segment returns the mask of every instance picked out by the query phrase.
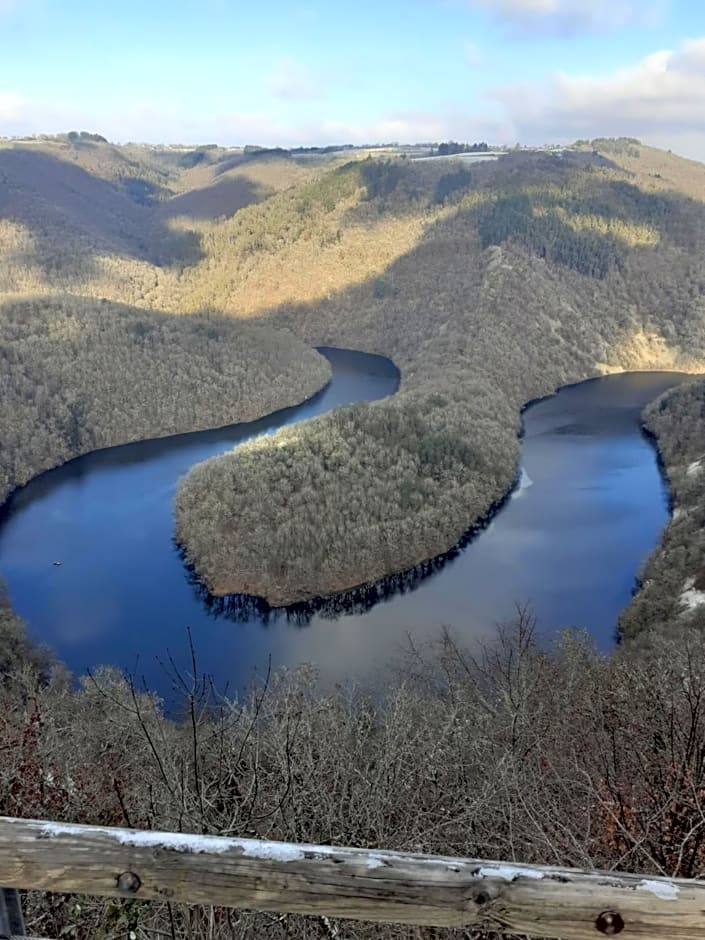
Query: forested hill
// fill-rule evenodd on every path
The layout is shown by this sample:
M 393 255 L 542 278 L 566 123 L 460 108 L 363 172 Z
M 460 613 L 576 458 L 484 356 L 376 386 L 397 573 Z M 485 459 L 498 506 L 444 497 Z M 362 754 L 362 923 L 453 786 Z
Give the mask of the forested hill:
M 645 414 L 645 426 L 656 439 L 669 483 L 672 506 L 672 517 L 659 545 L 642 572 L 641 589 L 621 618 L 622 635 L 627 639 L 650 643 L 660 635 L 674 640 L 679 631 L 702 633 L 705 626 L 705 439 L 705 382 L 697 381 L 666 393 L 647 408 Z
M 261 157 L 213 148 L 190 150 L 155 149 L 139 146 L 118 147 L 93 140 L 0 141 L 0 291 L 40 291 L 67 290 L 119 300 L 144 299 L 145 292 L 159 281 L 158 268 L 181 267 L 202 259 L 200 227 L 204 221 L 228 216 L 245 206 L 258 202 L 310 174 L 291 160 L 267 154 Z
M 198 467 L 180 488 L 177 506 L 178 536 L 209 586 L 218 592 L 245 591 L 282 603 L 365 583 L 444 551 L 512 484 L 517 468 L 519 415 L 522 404 L 562 383 L 621 368 L 703 368 L 705 361 L 704 291 L 705 167 L 627 140 L 582 142 L 562 152 L 510 152 L 493 162 L 425 161 L 355 151 L 303 159 L 286 152 L 119 148 L 98 140 L 16 142 L 0 146 L 0 290 L 16 301 L 32 294 L 26 322 L 47 331 L 55 308 L 99 300 L 107 317 L 131 316 L 117 303 L 176 319 L 185 314 L 225 320 L 254 319 L 265 332 L 242 334 L 242 350 L 287 331 L 304 343 L 355 347 L 391 356 L 402 370 L 402 390 L 390 400 L 340 411 Z M 307 391 L 326 380 L 318 365 L 299 386 Z M 297 394 L 288 380 L 279 387 L 278 405 Z M 33 467 L 23 454 L 3 453 L 3 461 Z M 236 392 L 242 401 L 253 388 L 251 376 Z M 116 341 L 90 329 L 91 344 Z M 154 396 L 166 394 L 155 372 Z M 24 371 L 25 342 L 15 360 Z M 85 440 L 95 431 L 86 417 Z M 29 446 L 18 436 L 14 451 Z M 208 417 L 204 399 L 198 421 Z
M 705 182 L 705 168 L 646 150 L 640 171 L 622 168 L 620 161 L 638 162 L 633 144 L 622 154 L 608 142 L 601 154 L 584 148 L 561 155 L 518 153 L 471 167 L 381 161 L 343 166 L 318 183 L 304 242 L 295 224 L 302 197 L 287 192 L 228 221 L 209 254 L 209 283 L 195 267 L 184 274 L 180 286 L 186 298 L 221 289 L 229 310 L 261 315 L 295 330 L 308 341 L 351 345 L 390 355 L 402 369 L 402 389 L 394 400 L 349 409 L 196 468 L 180 489 L 177 505 L 178 536 L 214 591 L 259 593 L 277 604 L 362 584 L 447 550 L 511 485 L 517 469 L 520 406 L 560 384 L 619 368 L 702 368 L 705 355 L 705 323 L 702 316 L 704 206 L 697 198 L 673 188 L 682 176 L 690 194 Z M 221 492 L 221 519 L 239 519 L 227 538 L 215 513 L 205 511 L 202 493 Z M 257 255 L 237 255 L 230 246 L 247 236 L 259 244 Z M 337 182 L 335 197 L 319 191 Z
M 289 154 L 124 147 L 77 135 L 77 139 L 0 143 L 0 495 L 43 469 L 94 447 L 253 416 L 301 399 L 326 382 L 329 371 L 312 344 L 351 346 L 392 356 L 403 372 L 397 395 L 301 424 L 194 469 L 178 492 L 177 529 L 192 559 L 213 589 L 252 591 L 279 603 L 373 579 L 446 549 L 509 486 L 516 475 L 521 405 L 556 385 L 615 369 L 705 369 L 705 167 L 627 140 L 582 142 L 563 154 L 517 152 L 477 166 L 352 153 L 299 160 Z M 28 640 L 0 585 L 0 811 L 7 816 L 455 855 L 695 878 L 703 872 L 705 541 L 705 382 L 697 380 L 650 405 L 645 420 L 659 441 L 677 511 L 662 546 L 644 572 L 644 587 L 622 620 L 626 642 L 610 656 L 597 654 L 586 637 L 569 631 L 547 648 L 526 610 L 484 650 L 465 651 L 446 633 L 432 650 L 412 648 L 368 690 L 350 683 L 323 690 L 309 666 L 264 678 L 235 701 L 217 698 L 206 678 L 173 676 L 184 698 L 169 719 L 157 697 L 110 668 L 77 682 Z M 30 932 L 88 940 L 130 936 L 295 938 L 352 935 L 344 922 L 114 899 L 28 893 L 22 897 Z M 418 931 L 389 925 L 383 936 L 407 940 Z M 358 924 L 354 936 L 377 939 L 379 927 Z M 448 928 L 437 937 L 470 936 Z

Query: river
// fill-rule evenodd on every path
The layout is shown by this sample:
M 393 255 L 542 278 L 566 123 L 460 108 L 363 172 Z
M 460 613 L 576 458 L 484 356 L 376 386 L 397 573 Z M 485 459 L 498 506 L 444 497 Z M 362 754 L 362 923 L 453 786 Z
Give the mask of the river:
M 567 387 L 525 410 L 521 485 L 487 527 L 460 552 L 433 571 L 394 580 L 362 597 L 329 603 L 321 609 L 269 614 L 238 604 L 209 603 L 184 566 L 174 543 L 172 510 L 177 480 L 195 463 L 247 439 L 351 401 L 373 400 L 395 392 L 399 374 L 387 359 L 326 348 L 334 372 L 330 386 L 306 403 L 253 423 L 117 447 L 85 456 L 44 474 L 13 495 L 0 520 L 0 575 L 6 580 L 14 607 L 27 621 L 31 635 L 46 643 L 78 674 L 104 663 L 119 666 L 171 701 L 170 661 L 184 671 L 190 670 L 189 631 L 196 651 L 199 671 L 213 675 L 220 688 L 240 689 L 255 671 L 313 661 L 327 681 L 350 674 L 364 678 L 412 639 L 417 643 L 436 635 L 443 624 L 467 640 L 492 631 L 495 622 L 511 617 L 516 604 L 530 603 L 545 633 L 573 624 L 588 629 L 603 650 L 614 644 L 617 616 L 628 602 L 640 564 L 655 545 L 668 517 L 667 498 L 653 448 L 640 432 L 639 416 L 645 404 L 688 377 L 675 373 L 639 373 L 611 376 Z

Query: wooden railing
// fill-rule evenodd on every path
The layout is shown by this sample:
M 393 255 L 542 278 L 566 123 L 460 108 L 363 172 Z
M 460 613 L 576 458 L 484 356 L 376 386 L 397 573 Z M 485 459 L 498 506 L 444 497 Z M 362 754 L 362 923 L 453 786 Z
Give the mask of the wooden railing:
M 676 940 L 705 940 L 705 882 L 396 852 L 73 825 L 0 817 L 0 884 L 7 889 L 28 889 L 102 896 L 136 898 L 363 920 L 380 923 L 474 928 L 567 940 L 587 940 L 603 935 Z

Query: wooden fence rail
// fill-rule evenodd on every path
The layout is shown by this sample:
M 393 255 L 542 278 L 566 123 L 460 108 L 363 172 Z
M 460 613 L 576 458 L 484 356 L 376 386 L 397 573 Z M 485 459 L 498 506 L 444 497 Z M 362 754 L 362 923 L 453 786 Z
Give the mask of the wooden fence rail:
M 11 888 L 147 899 L 413 925 L 478 928 L 566 940 L 584 940 L 623 933 L 623 937 L 680 940 L 705 940 L 705 881 L 680 880 L 395 852 L 72 825 L 0 817 L 0 885 Z

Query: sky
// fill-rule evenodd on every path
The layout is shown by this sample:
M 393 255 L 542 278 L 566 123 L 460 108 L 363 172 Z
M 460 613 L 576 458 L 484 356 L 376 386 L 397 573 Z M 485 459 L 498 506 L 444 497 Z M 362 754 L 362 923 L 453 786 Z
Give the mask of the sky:
M 578 138 L 625 135 L 705 161 L 705 2 L 695 0 L 248 0 L 0 0 L 0 136 L 89 130 L 121 142 L 305 145 L 456 140 L 529 145 L 570 142 Z

